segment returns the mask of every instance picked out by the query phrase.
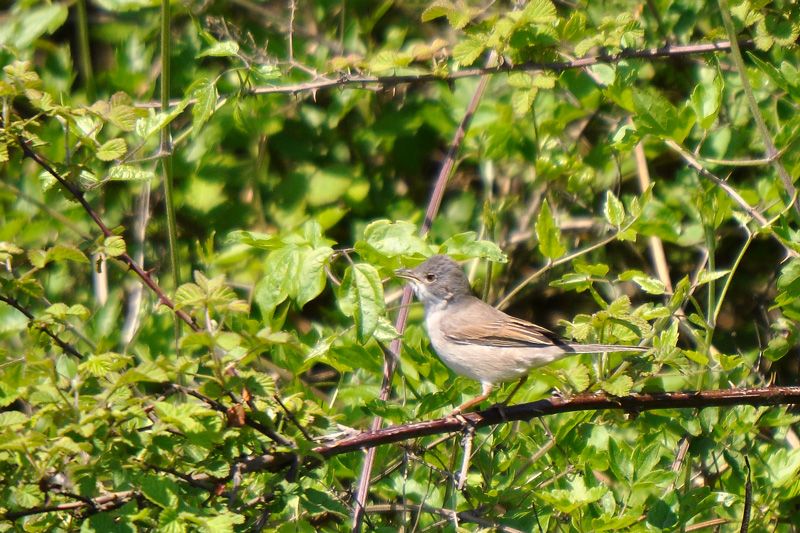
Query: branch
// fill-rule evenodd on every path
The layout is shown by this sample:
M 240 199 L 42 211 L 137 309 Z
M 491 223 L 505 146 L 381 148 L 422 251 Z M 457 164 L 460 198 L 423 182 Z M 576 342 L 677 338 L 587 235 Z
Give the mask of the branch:
M 483 76 L 479 82 L 467 107 L 459 125 L 454 134 L 434 185 L 420 232 L 423 237 L 428 232 L 439 209 L 447 182 L 454 169 L 457 155 L 475 112 L 481 99 L 489 80 L 489 76 Z M 388 350 L 381 346 L 384 353 L 383 377 L 379 399 L 386 401 L 391 396 L 391 384 L 396 363 L 399 359 L 403 334 L 408 316 L 411 299 L 411 289 L 407 285 L 403 291 L 400 308 L 395 324 L 395 328 L 401 336 L 393 340 Z M 375 455 L 371 448 L 367 452 L 361 471 L 354 506 L 352 531 L 356 532 L 360 531 Z M 379 415 L 373 418 L 371 429 L 375 431 L 381 427 L 382 419 Z M 488 63 L 494 62 L 495 54 L 491 53 Z
M 116 234 L 103 222 L 100 216 L 91 206 L 86 199 L 84 193 L 55 170 L 42 156 L 32 149 L 22 137 L 18 137 L 17 141 L 24 154 L 32 159 L 41 167 L 52 176 L 75 198 L 99 228 L 105 237 L 110 237 Z M 196 332 L 200 329 L 191 316 L 184 311 L 176 308 L 174 303 L 145 270 L 129 256 L 126 251 L 115 258 L 124 263 L 141 279 L 143 283 L 155 293 L 161 303 L 170 309 L 182 320 L 186 323 Z
M 661 47 L 641 49 L 627 49 L 615 54 L 600 54 L 567 61 L 553 62 L 528 62 L 515 65 L 506 63 L 495 67 L 480 67 L 464 69 L 444 75 L 431 73 L 381 76 L 340 74 L 337 78 L 324 78 L 288 85 L 255 87 L 237 92 L 235 96 L 250 95 L 313 93 L 322 90 L 351 87 L 372 90 L 382 90 L 404 84 L 415 84 L 439 81 L 449 82 L 461 79 L 516 72 L 548 71 L 557 73 L 592 66 L 598 64 L 611 64 L 630 59 L 647 59 L 672 58 L 719 52 L 730 52 L 731 48 L 730 40 L 709 43 L 682 45 L 668 45 Z M 136 107 L 162 109 L 160 101 L 138 103 Z M 739 41 L 739 46 L 747 48 L 752 46 L 753 40 Z M 176 106 L 184 102 L 181 98 L 169 101 L 170 107 Z M 218 101 L 223 103 L 235 95 L 223 95 Z M 196 104 L 196 99 L 189 99 L 188 104 Z
M 69 511 L 90 508 L 100 511 L 107 511 L 125 504 L 132 499 L 138 496 L 138 491 L 129 490 L 105 495 L 92 499 L 47 506 L 40 506 L 14 511 L 8 511 L 2 516 L 7 520 L 15 520 L 22 517 L 50 512 Z
M 70 344 L 63 340 L 45 326 L 42 324 L 33 324 L 35 326 L 46 334 L 65 352 L 80 359 L 85 357 L 78 351 Z M 34 321 L 35 317 L 25 307 L 12 297 L 0 295 L 0 300 L 13 307 L 27 317 L 30 321 Z
M 731 47 L 731 57 L 738 72 L 747 101 L 752 115 L 766 148 L 767 156 L 784 185 L 785 190 L 791 198 L 796 211 L 800 215 L 800 202 L 791 177 L 781 161 L 780 156 L 762 115 L 750 84 L 745 64 L 738 43 L 734 40 Z M 735 39 L 736 34 L 727 0 L 718 0 L 722 21 L 730 39 Z
M 468 424 L 477 428 L 515 421 L 524 421 L 560 413 L 596 410 L 621 410 L 635 415 L 643 411 L 664 409 L 717 407 L 738 405 L 767 406 L 800 403 L 800 387 L 779 387 L 696 391 L 665 393 L 640 393 L 617 398 L 606 394 L 582 394 L 568 399 L 556 397 L 502 408 L 494 407 L 485 410 L 460 415 Z M 366 431 L 360 434 L 342 439 L 334 443 L 314 448 L 315 452 L 328 457 L 352 451 L 366 449 L 419 437 L 461 431 L 465 423 L 453 416 L 443 418 L 388 427 L 375 431 Z

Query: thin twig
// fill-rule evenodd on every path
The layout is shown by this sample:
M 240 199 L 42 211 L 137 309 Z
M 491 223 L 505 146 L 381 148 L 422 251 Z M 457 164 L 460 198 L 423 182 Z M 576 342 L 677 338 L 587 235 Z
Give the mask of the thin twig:
M 701 175 L 715 182 L 733 200 L 752 218 L 757 221 L 762 228 L 768 226 L 768 221 L 761 213 L 748 204 L 738 192 L 726 182 L 709 171 L 691 154 L 673 140 L 668 139 L 664 141 L 666 145 L 679 154 L 688 164 L 692 168 Z
M 516 72 L 547 71 L 559 73 L 568 70 L 578 69 L 600 64 L 612 64 L 631 59 L 648 59 L 671 58 L 710 53 L 728 52 L 732 49 L 729 40 L 720 42 L 683 45 L 670 45 L 658 48 L 636 49 L 627 49 L 615 54 L 602 54 L 561 62 L 523 63 L 513 65 L 508 62 L 498 66 L 477 67 L 461 70 L 444 75 L 431 73 L 420 74 L 379 76 L 339 74 L 336 78 L 327 77 L 307 82 L 286 85 L 254 87 L 246 90 L 237 91 L 235 95 L 222 95 L 219 100 L 224 101 L 235 96 L 249 95 L 314 93 L 321 90 L 350 87 L 358 89 L 384 90 L 398 85 L 441 81 L 449 82 L 461 79 Z M 152 101 L 135 104 L 142 108 L 161 108 L 161 102 Z M 170 108 L 185 102 L 181 98 L 169 101 Z M 750 47 L 754 43 L 750 40 L 739 42 L 741 47 Z M 189 99 L 188 104 L 193 105 L 197 100 Z
M 308 441 L 313 442 L 314 440 L 313 438 L 299 422 L 294 415 L 281 400 L 278 394 L 273 394 L 273 399 L 277 402 L 291 422 L 293 423 Z
M 23 138 L 18 137 L 18 143 L 24 154 L 34 160 L 38 165 L 52 176 L 75 198 L 102 232 L 105 237 L 116 235 L 103 221 L 98 214 L 87 201 L 83 192 L 62 176 L 37 152 L 33 150 Z M 199 327 L 190 315 L 180 309 L 176 309 L 175 304 L 145 270 L 136 262 L 132 259 L 128 253 L 124 252 L 115 258 L 125 263 L 141 279 L 143 283 L 155 293 L 161 303 L 171 310 L 194 331 L 199 331 Z
M 39 329 L 47 335 L 64 351 L 80 359 L 84 359 L 84 355 L 82 354 L 70 344 L 63 340 L 43 324 L 34 324 L 35 327 Z M 31 321 L 35 321 L 35 316 L 14 298 L 6 296 L 0 295 L 0 300 L 13 307 L 23 314 Z
M 800 202 L 798 202 L 797 192 L 792 179 L 783 165 L 776 147 L 759 108 L 751 87 L 739 44 L 736 40 L 736 34 L 727 0 L 718 0 L 722 21 L 731 43 L 731 56 L 739 76 L 752 115 L 766 148 L 766 155 L 780 178 L 788 195 L 793 199 L 795 209 L 800 215 Z
M 747 533 L 749 529 L 749 525 L 750 521 L 752 504 L 752 492 L 751 469 L 748 456 L 745 454 L 746 477 L 744 506 L 743 515 L 740 529 L 740 533 Z

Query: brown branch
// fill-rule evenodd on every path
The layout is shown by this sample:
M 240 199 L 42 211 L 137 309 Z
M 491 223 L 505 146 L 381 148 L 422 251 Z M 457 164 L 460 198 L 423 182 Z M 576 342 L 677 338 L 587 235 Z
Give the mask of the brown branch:
M 800 386 L 744 389 L 712 390 L 668 393 L 634 394 L 622 397 L 615 397 L 604 394 L 584 394 L 569 398 L 553 398 L 501 408 L 494 407 L 481 411 L 460 415 L 470 427 L 478 428 L 516 421 L 525 421 L 559 413 L 600 410 L 622 410 L 632 414 L 650 410 L 691 408 L 696 409 L 741 405 L 768 406 L 800 403 Z M 425 436 L 462 431 L 465 423 L 457 417 L 447 417 L 433 420 L 397 425 L 344 438 L 331 444 L 319 446 L 311 451 L 318 455 L 305 457 L 305 467 L 314 467 L 323 458 Z M 91 507 L 102 511 L 115 504 L 123 503 L 137 496 L 137 490 L 110 494 L 85 501 L 73 502 L 52 506 L 44 506 L 7 512 L 3 517 L 10 520 L 34 514 L 58 511 L 67 511 Z M 231 472 L 237 471 L 243 474 L 258 472 L 276 472 L 298 463 L 299 456 L 292 452 L 280 452 L 242 458 L 232 465 Z M 165 469 L 160 469 L 194 486 L 208 490 L 217 490 L 220 483 L 226 483 L 231 478 L 217 478 L 204 473 L 188 475 Z
M 480 411 L 460 415 L 471 425 L 477 428 L 515 421 L 524 421 L 560 413 L 596 410 L 621 410 L 633 414 L 650 410 L 688 408 L 702 408 L 741 405 L 764 406 L 800 403 L 800 386 L 794 387 L 780 387 L 695 391 L 685 392 L 632 394 L 624 397 L 615 397 L 604 394 L 584 394 L 569 398 L 551 398 L 529 403 L 507 406 L 502 409 L 495 407 Z M 458 418 L 450 416 L 434 420 L 409 423 L 366 432 L 342 439 L 334 443 L 314 448 L 315 452 L 328 457 L 352 451 L 366 449 L 419 437 L 461 431 L 465 424 Z
M 105 237 L 110 237 L 116 234 L 104 223 L 100 216 L 91 206 L 86 199 L 84 193 L 55 170 L 42 156 L 32 149 L 22 137 L 17 137 L 18 143 L 24 154 L 32 159 L 41 167 L 52 176 L 75 198 L 99 228 Z M 115 258 L 124 263 L 140 278 L 142 282 L 156 294 L 160 302 L 174 312 L 182 321 L 186 323 L 195 331 L 200 331 L 199 327 L 191 316 L 181 309 L 176 309 L 175 304 L 145 270 L 125 252 Z
M 129 490 L 100 496 L 96 498 L 54 505 L 44 506 L 40 506 L 14 511 L 7 511 L 3 516 L 4 519 L 12 521 L 22 517 L 51 512 L 70 511 L 88 508 L 96 509 L 98 511 L 104 511 L 119 507 L 139 495 L 137 491 Z
M 439 209 L 448 180 L 455 166 L 456 157 L 489 80 L 489 76 L 483 76 L 476 88 L 459 125 L 454 134 L 436 180 L 419 234 L 423 236 L 428 232 Z M 402 336 L 407 320 L 411 298 L 411 289 L 406 285 L 401 299 L 400 308 L 394 327 L 401 335 L 392 341 L 388 351 L 381 345 L 384 353 L 384 361 L 383 376 L 380 394 L 380 399 L 385 401 L 390 397 L 392 379 L 396 363 L 399 359 L 402 342 Z M 352 531 L 360 531 L 375 455 L 374 449 L 369 449 L 363 463 L 358 486 L 355 496 Z M 377 431 L 382 425 L 382 418 L 378 415 L 372 420 L 371 431 Z M 494 61 L 494 54 L 488 60 L 489 64 Z
M 444 75 L 431 73 L 381 76 L 342 74 L 335 78 L 322 78 L 300 83 L 286 85 L 255 87 L 237 92 L 236 95 L 294 94 L 330 89 L 352 87 L 360 89 L 382 90 L 404 84 L 414 84 L 441 81 L 449 82 L 461 79 L 516 72 L 547 71 L 559 73 L 568 70 L 583 68 L 599 64 L 611 64 L 630 59 L 649 59 L 672 58 L 719 52 L 730 52 L 731 48 L 730 40 L 717 42 L 683 45 L 668 45 L 661 47 L 641 49 L 626 49 L 614 54 L 600 54 L 567 61 L 553 62 L 527 62 L 514 65 L 506 63 L 495 67 L 480 67 L 463 69 Z M 142 108 L 161 108 L 161 102 L 152 101 L 136 104 Z M 739 41 L 740 47 L 747 48 L 752 46 L 753 40 Z M 170 101 L 170 107 L 180 105 L 184 100 L 177 99 Z M 223 102 L 234 95 L 223 95 L 218 102 Z M 194 104 L 197 100 L 189 99 L 188 104 Z
M 83 360 L 84 356 L 70 344 L 63 340 L 57 335 L 51 331 L 44 324 L 34 324 L 34 326 L 41 330 L 47 335 L 65 352 L 78 358 Z M 35 319 L 34 315 L 15 299 L 11 297 L 0 295 L 0 300 L 13 307 L 27 317 L 30 321 L 34 321 Z

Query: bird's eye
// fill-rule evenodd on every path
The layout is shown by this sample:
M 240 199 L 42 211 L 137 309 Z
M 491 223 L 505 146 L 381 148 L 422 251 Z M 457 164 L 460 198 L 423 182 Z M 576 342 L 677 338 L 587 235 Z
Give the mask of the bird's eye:
M 434 281 L 436 278 L 435 274 L 431 273 L 427 273 L 429 274 L 426 274 L 425 279 L 429 283 Z

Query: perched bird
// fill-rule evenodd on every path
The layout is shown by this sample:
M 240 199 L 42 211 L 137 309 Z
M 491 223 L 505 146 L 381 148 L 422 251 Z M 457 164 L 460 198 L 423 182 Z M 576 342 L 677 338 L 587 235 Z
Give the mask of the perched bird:
M 432 346 L 443 362 L 457 374 L 479 381 L 482 385 L 482 393 L 464 403 L 454 410 L 455 415 L 485 400 L 497 384 L 519 378 L 524 380 L 530 370 L 573 354 L 628 351 L 643 352 L 646 348 L 635 346 L 592 344 L 581 344 L 569 341 L 546 329 L 498 310 L 472 295 L 467 277 L 457 263 L 445 255 L 435 255 L 414 269 L 398 269 L 395 275 L 409 281 L 418 299 L 425 305 L 425 324 Z

